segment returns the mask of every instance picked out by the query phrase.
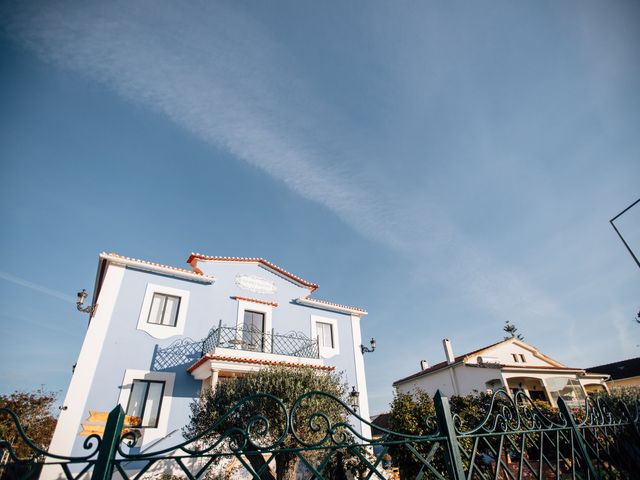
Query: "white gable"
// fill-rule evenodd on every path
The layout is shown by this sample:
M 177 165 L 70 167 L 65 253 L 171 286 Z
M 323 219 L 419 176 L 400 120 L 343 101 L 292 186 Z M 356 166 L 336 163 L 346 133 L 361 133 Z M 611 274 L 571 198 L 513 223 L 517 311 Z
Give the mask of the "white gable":
M 496 345 L 483 350 L 466 358 L 466 363 L 485 363 L 489 364 L 494 363 L 510 366 L 517 366 L 524 367 L 528 366 L 539 367 L 564 367 L 564 365 L 542 354 L 534 347 L 523 342 L 513 339 Z

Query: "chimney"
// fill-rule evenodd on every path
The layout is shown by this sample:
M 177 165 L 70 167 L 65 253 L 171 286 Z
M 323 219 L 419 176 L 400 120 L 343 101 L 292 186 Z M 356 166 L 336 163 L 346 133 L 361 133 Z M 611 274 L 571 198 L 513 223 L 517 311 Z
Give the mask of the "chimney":
M 444 340 L 443 338 L 443 345 L 447 362 L 447 364 L 451 364 L 455 362 L 455 358 L 453 354 L 451 343 L 449 339 L 445 338 Z
M 428 361 L 423 359 L 423 360 L 420 361 L 420 366 L 422 371 L 423 371 L 429 368 L 429 366 Z

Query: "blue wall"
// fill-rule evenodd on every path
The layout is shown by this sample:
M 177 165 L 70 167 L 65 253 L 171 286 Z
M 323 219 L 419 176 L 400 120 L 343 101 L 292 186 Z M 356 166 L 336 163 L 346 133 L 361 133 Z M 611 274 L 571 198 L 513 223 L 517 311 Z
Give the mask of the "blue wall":
M 296 304 L 292 300 L 309 295 L 309 291 L 256 264 L 234 263 L 202 263 L 198 265 L 206 275 L 214 276 L 217 280 L 212 284 L 205 284 L 147 272 L 131 268 L 126 269 L 95 375 L 91 384 L 83 418 L 87 419 L 89 410 L 109 411 L 117 404 L 125 370 L 132 369 L 172 372 L 176 373 L 168 428 L 167 433 L 185 426 L 189 420 L 189 405 L 198 394 L 202 382 L 193 379 L 187 370 L 201 355 L 192 348 L 177 361 L 169 363 L 160 361 L 156 352 L 181 339 L 201 341 L 221 319 L 223 325 L 236 326 L 238 303 L 232 297 L 238 295 L 279 303 L 273 310 L 272 325 L 276 333 L 297 331 L 311 337 L 310 316 L 317 315 L 338 320 L 340 354 L 324 361 L 326 365 L 334 365 L 337 371 L 345 372 L 345 379 L 349 385 L 355 384 L 355 363 L 350 315 Z M 148 282 L 155 284 L 190 291 L 190 296 L 184 333 L 161 341 L 136 328 Z M 260 294 L 241 289 L 235 282 L 236 275 L 254 275 L 275 282 L 278 291 L 273 294 Z M 179 431 L 157 447 L 165 447 L 178 442 L 183 437 Z M 82 454 L 82 437 L 77 437 L 74 447 L 73 455 Z M 163 409 L 160 415 L 166 415 L 167 411 Z

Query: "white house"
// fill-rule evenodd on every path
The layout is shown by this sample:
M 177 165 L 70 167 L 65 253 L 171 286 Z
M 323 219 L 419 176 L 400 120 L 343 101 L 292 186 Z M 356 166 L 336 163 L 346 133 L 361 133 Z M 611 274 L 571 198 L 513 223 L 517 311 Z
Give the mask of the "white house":
M 430 367 L 423 359 L 420 371 L 397 381 L 393 384 L 399 393 L 412 393 L 419 389 L 433 396 L 438 389 L 445 395 L 463 395 L 494 390 L 503 387 L 509 392 L 523 391 L 534 400 L 546 400 L 556 407 L 559 396 L 569 402 L 579 402 L 593 391 L 606 389 L 605 382 L 609 375 L 586 372 L 584 369 L 569 367 L 543 354 L 535 347 L 515 338 L 510 338 L 459 356 L 454 356 L 451 343 L 448 338 L 442 341 L 446 360 Z
M 129 417 L 133 417 L 141 434 L 139 448 L 166 448 L 181 442 L 181 428 L 189 422 L 189 405 L 203 388 L 213 388 L 225 377 L 244 374 L 268 365 L 292 365 L 315 369 L 343 371 L 349 389 L 359 393 L 357 409 L 363 418 L 368 419 L 369 412 L 360 327 L 360 320 L 368 313 L 364 310 L 310 297 L 319 287 L 262 258 L 215 257 L 194 253 L 187 260 L 188 268 L 180 268 L 121 256 L 114 253 L 102 253 L 99 257 L 90 321 L 50 447 L 51 453 L 76 456 L 87 454 L 82 445 L 87 435 L 103 431 L 106 413 L 119 403 Z M 354 425 L 365 437 L 371 434 L 365 422 Z M 56 478 L 48 468 L 42 478 Z

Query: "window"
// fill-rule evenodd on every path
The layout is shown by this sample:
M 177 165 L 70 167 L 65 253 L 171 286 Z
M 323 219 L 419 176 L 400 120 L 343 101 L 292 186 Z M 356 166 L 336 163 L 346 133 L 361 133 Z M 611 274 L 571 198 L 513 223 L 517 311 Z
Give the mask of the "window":
M 584 406 L 584 402 L 585 396 L 584 391 L 580 383 L 577 379 L 566 377 L 554 377 L 546 380 L 547 389 L 551 397 L 556 404 L 559 397 L 562 397 L 570 408 Z
M 132 414 L 139 418 L 139 426 L 144 427 L 139 446 L 143 447 L 151 445 L 165 437 L 169 432 L 169 420 L 173 402 L 173 395 L 176 373 L 133 369 L 126 369 L 123 376 L 118 399 L 118 403 L 128 415 Z M 153 326 L 159 328 L 169 328 L 167 327 Z M 144 322 L 146 324 L 147 311 Z
M 243 330 L 243 342 L 248 348 L 255 349 L 264 350 L 264 339 L 265 313 L 246 310 L 244 311 Z
M 316 329 L 320 347 L 334 348 L 333 328 L 331 324 L 323 322 L 316 322 Z
M 333 318 L 320 316 L 311 315 L 311 337 L 313 344 L 318 346 L 318 352 L 321 358 L 330 358 L 340 353 L 340 340 L 339 335 L 338 320 Z
M 237 301 L 237 315 L 236 326 L 238 329 L 237 337 L 233 340 L 239 345 L 236 348 L 247 350 L 276 353 L 273 337 L 269 334 L 272 332 L 272 323 L 273 309 L 276 304 L 262 303 L 253 299 L 245 299 L 242 297 L 234 297 Z
M 168 326 L 176 326 L 180 303 L 180 297 L 154 292 L 147 322 L 153 324 Z
M 190 294 L 189 290 L 183 290 L 164 285 L 148 283 L 146 287 L 138 319 L 137 329 L 141 330 L 158 339 L 166 339 L 174 336 L 183 335 L 187 319 Z
M 137 417 L 141 420 L 138 426 L 142 427 L 157 428 L 165 385 L 165 381 L 139 380 L 133 380 L 130 394 L 127 406 L 126 413 L 129 416 Z

